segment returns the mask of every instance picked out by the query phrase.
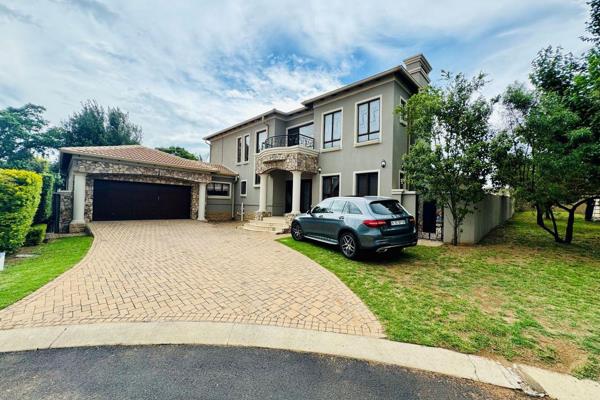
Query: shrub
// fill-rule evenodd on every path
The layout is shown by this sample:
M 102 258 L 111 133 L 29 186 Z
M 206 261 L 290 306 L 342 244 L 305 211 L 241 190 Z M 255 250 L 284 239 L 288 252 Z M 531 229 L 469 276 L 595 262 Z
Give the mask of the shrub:
M 36 224 L 48 222 L 52 212 L 52 205 L 54 186 L 55 179 L 53 174 L 42 174 L 42 188 L 40 201 L 34 220 Z
M 31 225 L 39 203 L 42 184 L 42 179 L 40 175 L 29 171 L 5 169 L 0 169 L 0 251 L 13 252 L 23 245 L 27 233 Z
M 37 224 L 30 227 L 27 233 L 24 244 L 27 246 L 35 246 L 40 244 L 45 239 L 47 226 L 46 224 Z

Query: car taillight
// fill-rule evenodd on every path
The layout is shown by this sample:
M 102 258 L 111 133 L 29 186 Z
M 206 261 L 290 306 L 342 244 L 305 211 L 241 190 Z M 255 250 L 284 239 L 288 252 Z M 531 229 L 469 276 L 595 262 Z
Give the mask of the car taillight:
M 363 224 L 368 227 L 373 228 L 381 227 L 386 225 L 386 221 L 384 220 L 366 220 L 362 222 L 364 223 Z
M 414 225 L 415 224 L 415 220 L 414 216 L 409 216 L 408 219 L 410 223 Z

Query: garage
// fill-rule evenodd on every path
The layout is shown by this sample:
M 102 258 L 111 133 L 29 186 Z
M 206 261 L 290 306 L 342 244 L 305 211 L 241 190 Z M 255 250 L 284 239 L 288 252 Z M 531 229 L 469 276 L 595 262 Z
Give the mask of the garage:
M 191 186 L 118 181 L 97 179 L 93 185 L 94 194 L 93 199 L 93 220 L 99 221 L 122 220 L 174 219 L 189 219 L 191 215 Z
M 161 151 L 140 145 L 113 146 L 65 147 L 60 149 L 59 163 L 65 186 L 56 192 L 54 200 L 56 217 L 53 228 L 55 232 L 83 232 L 89 222 L 98 221 L 133 220 L 159 220 L 192 219 L 202 221 L 207 221 L 207 184 L 215 180 L 233 185 L 237 174 L 221 165 L 186 159 Z M 231 219 L 234 197 L 230 196 L 223 205 L 221 199 L 211 200 L 219 202 L 211 211 L 218 216 L 222 214 Z

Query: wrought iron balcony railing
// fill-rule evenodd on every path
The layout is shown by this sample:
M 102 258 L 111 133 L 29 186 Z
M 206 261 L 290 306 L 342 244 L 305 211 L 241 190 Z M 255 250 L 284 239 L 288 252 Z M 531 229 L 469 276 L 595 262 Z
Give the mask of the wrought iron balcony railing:
M 277 135 L 269 137 L 261 144 L 261 149 L 266 149 L 280 147 L 284 147 L 299 146 L 314 149 L 314 138 L 305 135 L 299 134 L 291 134 L 289 135 Z

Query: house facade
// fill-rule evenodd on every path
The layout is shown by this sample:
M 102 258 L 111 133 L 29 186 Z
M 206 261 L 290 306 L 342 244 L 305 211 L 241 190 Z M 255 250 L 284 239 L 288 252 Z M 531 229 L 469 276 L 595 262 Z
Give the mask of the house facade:
M 402 157 L 408 150 L 410 143 L 406 125 L 393 110 L 429 83 L 430 64 L 422 54 L 404 60 L 404 64 L 359 81 L 302 102 L 302 108 L 289 112 L 272 110 L 205 137 L 210 143 L 210 162 L 223 165 L 237 174 L 238 178 L 234 192 L 236 213 L 248 219 L 270 216 L 292 216 L 305 211 L 327 197 L 346 195 L 375 195 L 397 197 L 413 212 L 415 194 L 405 187 L 402 169 Z M 209 192 L 209 197 L 217 194 Z

